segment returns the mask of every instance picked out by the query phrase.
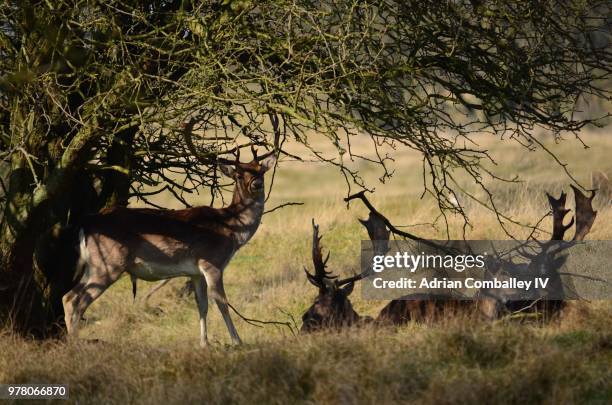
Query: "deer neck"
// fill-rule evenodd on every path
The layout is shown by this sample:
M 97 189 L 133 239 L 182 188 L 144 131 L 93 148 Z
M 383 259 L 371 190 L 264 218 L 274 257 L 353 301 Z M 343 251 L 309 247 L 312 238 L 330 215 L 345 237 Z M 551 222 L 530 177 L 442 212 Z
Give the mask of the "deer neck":
M 233 237 L 239 248 L 247 243 L 255 233 L 260 223 L 264 210 L 264 195 L 263 190 L 255 196 L 250 195 L 239 187 L 235 187 L 232 202 L 228 209 L 234 212 L 230 221 L 230 227 L 234 230 Z

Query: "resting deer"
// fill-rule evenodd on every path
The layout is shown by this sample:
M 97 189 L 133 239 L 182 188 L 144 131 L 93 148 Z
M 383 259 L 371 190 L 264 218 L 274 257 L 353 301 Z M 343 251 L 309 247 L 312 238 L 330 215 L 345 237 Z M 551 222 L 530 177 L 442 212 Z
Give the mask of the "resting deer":
M 329 251 L 325 259 L 323 258 L 319 228 L 315 223 L 313 218 L 312 223 L 313 228 L 312 257 L 314 268 L 314 275 L 305 269 L 306 276 L 309 282 L 318 288 L 318 295 L 313 304 L 302 317 L 303 323 L 301 332 L 307 333 L 322 329 L 335 328 L 350 326 L 369 321 L 370 319 L 361 317 L 353 308 L 349 298 L 354 286 L 354 282 L 364 277 L 365 274 L 340 280 L 325 269 L 329 258 Z M 383 254 L 388 251 L 389 232 L 384 226 L 380 227 L 378 220 L 372 213 L 367 221 L 359 220 L 368 230 L 376 252 Z
M 208 308 L 207 290 L 209 290 L 221 313 L 233 342 L 240 343 L 240 339 L 231 319 L 223 283 L 224 270 L 235 253 L 250 240 L 258 228 L 264 209 L 264 173 L 275 163 L 275 157 L 259 158 L 253 148 L 253 160 L 248 163 L 241 163 L 237 152 L 236 162 L 226 161 L 220 167 L 224 174 L 234 179 L 235 185 L 231 204 L 223 209 L 203 206 L 180 210 L 147 209 L 118 207 L 90 217 L 83 225 L 79 233 L 80 245 L 80 264 L 84 273 L 77 285 L 63 297 L 66 327 L 69 335 L 76 335 L 79 321 L 89 306 L 124 273 L 129 273 L 133 281 L 139 279 L 154 281 L 186 276 L 191 278 L 195 289 L 200 321 L 201 345 L 207 345 L 207 333 L 206 320 Z
M 464 300 L 445 295 L 415 294 L 390 301 L 380 312 L 375 322 L 379 324 L 389 323 L 399 325 L 410 321 L 423 322 L 434 322 L 450 316 L 467 315 L 492 320 L 504 314 L 522 310 L 544 313 L 548 317 L 556 314 L 564 307 L 565 301 L 561 300 L 537 301 L 513 300 L 508 297 L 495 296 L 486 291 L 479 291 L 475 300 Z M 370 274 L 368 270 L 354 277 L 339 280 L 325 269 L 329 253 L 323 261 L 318 228 L 313 219 L 313 250 L 312 254 L 315 273 L 306 272 L 308 280 L 320 290 L 315 302 L 303 315 L 303 325 L 301 331 L 305 333 L 323 329 L 332 329 L 364 323 L 373 320 L 368 317 L 362 317 L 354 311 L 349 296 L 353 289 L 354 282 L 364 278 Z M 558 243 L 551 243 L 563 240 L 564 233 L 574 225 L 574 218 L 566 225 L 562 222 L 570 210 L 565 208 L 566 194 L 562 193 L 558 200 L 548 195 L 553 215 L 553 231 L 550 243 L 543 242 L 541 255 L 532 257 L 532 265 L 537 266 L 542 265 L 542 261 L 554 260 L 559 250 L 554 250 Z M 576 203 L 575 228 L 574 241 L 583 240 L 590 230 L 597 214 L 592 208 L 592 203 L 595 193 L 588 197 L 572 186 Z M 388 242 L 390 234 L 381 215 L 371 211 L 367 221 L 359 220 L 367 229 L 375 253 L 384 255 L 388 250 Z M 554 266 L 545 266 L 555 271 Z
M 567 194 L 563 191 L 558 199 L 547 193 L 548 200 L 550 205 L 553 219 L 553 229 L 550 241 L 540 243 L 540 253 L 531 255 L 523 251 L 522 255 L 530 260 L 529 265 L 535 268 L 543 268 L 548 269 L 548 274 L 551 278 L 551 288 L 562 292 L 564 288 L 561 278 L 558 273 L 555 262 L 564 259 L 558 254 L 570 246 L 559 242 L 564 240 L 565 233 L 574 225 L 574 235 L 570 241 L 582 241 L 590 231 L 598 213 L 593 210 L 592 203 L 596 195 L 595 191 L 591 191 L 591 196 L 587 197 L 579 190 L 572 185 L 575 202 L 575 214 L 568 223 L 564 225 L 564 219 L 571 210 L 565 207 Z M 546 319 L 558 314 L 566 306 L 566 301 L 559 299 L 554 300 L 540 300 L 536 302 L 525 300 L 508 300 L 504 302 L 504 311 L 509 312 L 536 312 L 542 314 Z

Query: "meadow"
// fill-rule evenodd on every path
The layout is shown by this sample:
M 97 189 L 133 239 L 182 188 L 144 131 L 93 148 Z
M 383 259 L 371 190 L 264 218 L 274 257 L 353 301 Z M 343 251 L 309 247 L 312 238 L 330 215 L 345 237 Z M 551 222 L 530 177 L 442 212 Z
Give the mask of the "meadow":
M 85 314 L 80 340 L 37 342 L 0 332 L 0 383 L 52 382 L 69 384 L 71 401 L 82 403 L 171 403 L 188 401 L 211 404 L 242 403 L 450 403 L 609 403 L 612 399 L 612 306 L 611 302 L 572 302 L 559 320 L 545 324 L 500 320 L 493 323 L 450 319 L 441 324 L 380 328 L 363 328 L 304 336 L 292 334 L 287 327 L 269 325 L 259 328 L 248 324 L 231 314 L 245 344 L 237 347 L 229 345 L 229 336 L 217 308 L 212 306 L 208 316 L 210 348 L 200 349 L 197 309 L 193 297 L 177 297 L 184 280 L 174 280 L 145 303 L 141 299 L 152 285 L 140 282 L 137 301 L 133 302 L 129 279 L 125 276 L 105 293 Z M 356 219 L 367 217 L 367 211 L 358 200 L 346 206 L 347 186 L 338 170 L 322 163 L 281 160 L 267 207 L 293 201 L 305 204 L 282 208 L 264 216 L 257 234 L 235 257 L 226 270 L 225 283 L 230 302 L 247 317 L 301 324 L 301 316 L 316 296 L 316 289 L 305 280 L 303 267 L 311 268 L 311 217 L 320 225 L 324 248 L 331 251 L 329 269 L 342 277 L 358 272 L 360 241 L 368 236 Z M 484 135 L 477 140 L 496 158 L 496 171 L 506 176 L 519 175 L 520 183 L 490 183 L 500 208 L 519 221 L 533 223 L 548 212 L 545 191 L 557 196 L 562 189 L 568 192 L 571 181 L 557 164 L 543 152 L 529 152 L 511 140 L 500 141 Z M 431 196 L 422 197 L 422 162 L 420 156 L 410 151 L 396 151 L 391 165 L 396 174 L 385 184 L 376 183 L 381 171 L 371 164 L 356 162 L 365 180 L 377 190 L 368 198 L 395 224 L 426 238 L 447 238 L 444 221 L 431 224 L 439 214 Z M 546 140 L 579 182 L 589 187 L 591 170 L 601 170 L 612 175 L 612 139 L 602 133 L 583 135 L 589 149 L 571 137 L 560 143 Z M 493 213 L 468 199 L 462 200 L 471 219 L 465 237 L 473 239 L 508 239 Z M 612 210 L 596 205 L 600 212 L 588 239 L 612 240 Z M 386 302 L 362 300 L 358 286 L 351 297 L 356 312 L 374 317 Z M 448 216 L 449 236 L 461 238 L 464 226 L 461 216 Z M 155 201 L 169 208 L 182 208 L 168 196 L 161 196 Z M 462 188 L 479 193 L 469 178 L 458 175 Z M 530 229 L 507 225 L 517 237 L 529 235 Z M 193 203 L 207 204 L 208 195 L 190 196 Z M 367 139 L 356 141 L 353 147 L 368 152 Z M 331 156 L 333 149 L 322 142 L 315 147 Z M 551 230 L 549 218 L 540 227 Z

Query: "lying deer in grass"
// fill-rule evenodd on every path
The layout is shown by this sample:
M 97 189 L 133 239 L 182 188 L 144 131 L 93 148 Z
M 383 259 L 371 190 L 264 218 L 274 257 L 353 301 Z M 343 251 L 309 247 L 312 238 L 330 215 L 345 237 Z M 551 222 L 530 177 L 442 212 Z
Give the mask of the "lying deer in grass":
M 69 335 L 77 335 L 78 322 L 91 304 L 124 273 L 129 273 L 133 281 L 139 279 L 154 281 L 186 276 L 191 278 L 195 289 L 200 319 L 201 345 L 207 345 L 207 333 L 206 320 L 208 308 L 207 291 L 208 287 L 222 315 L 233 342 L 240 343 L 240 339 L 229 314 L 228 305 L 223 283 L 223 272 L 234 254 L 252 238 L 258 228 L 264 209 L 264 173 L 274 165 L 275 157 L 259 158 L 253 148 L 253 161 L 241 164 L 238 152 L 235 162 L 225 161 L 221 168 L 224 174 L 234 179 L 235 185 L 231 204 L 223 209 L 204 206 L 181 210 L 139 209 L 119 207 L 90 217 L 80 231 L 80 263 L 83 273 L 77 285 L 63 297 L 66 327 Z
M 317 330 L 350 326 L 371 321 L 371 319 L 361 317 L 353 308 L 349 298 L 354 288 L 354 282 L 360 279 L 363 275 L 340 280 L 330 272 L 326 270 L 329 254 L 323 259 L 319 227 L 315 223 L 313 218 L 312 223 L 313 228 L 312 255 L 314 274 L 305 269 L 306 276 L 309 282 L 318 288 L 318 295 L 313 304 L 302 317 L 303 323 L 301 332 L 312 332 Z M 388 250 L 389 233 L 384 226 L 378 226 L 378 222 L 371 214 L 368 221 L 359 220 L 368 230 L 375 249 L 378 253 L 385 254 Z
M 402 324 L 410 321 L 431 322 L 457 315 L 475 316 L 491 320 L 499 317 L 504 314 L 522 310 L 543 313 L 550 318 L 563 308 L 565 302 L 561 300 L 539 301 L 511 300 L 510 297 L 497 296 L 485 290 L 479 292 L 475 300 L 463 300 L 443 295 L 415 294 L 390 301 L 380 312 L 375 322 L 379 323 Z M 366 277 L 371 273 L 367 270 L 356 276 L 340 280 L 325 268 L 330 254 L 324 260 L 318 226 L 313 222 L 313 245 L 312 254 L 314 269 L 314 275 L 305 270 L 308 280 L 320 290 L 314 304 L 304 313 L 301 331 L 306 333 L 324 329 L 334 329 L 371 322 L 372 318 L 360 316 L 353 308 L 349 298 L 355 282 Z M 362 195 L 362 198 L 370 210 L 370 215 L 367 221 L 359 220 L 367 229 L 375 255 L 383 255 L 387 252 L 390 232 L 387 226 L 388 220 L 374 209 Z M 592 202 L 595 192 L 588 198 L 572 186 L 576 202 L 575 234 L 572 240 L 577 241 L 583 240 L 593 225 L 596 215 L 592 208 Z M 551 242 L 563 240 L 564 233 L 574 224 L 574 218 L 566 225 L 562 222 L 570 210 L 565 208 L 566 194 L 562 193 L 558 200 L 548 195 L 553 215 L 553 230 Z M 531 257 L 531 265 L 540 266 L 547 260 L 554 260 L 559 250 L 551 251 L 559 243 L 541 243 L 542 250 L 540 255 Z
M 536 300 L 513 299 L 509 291 L 497 292 L 481 289 L 473 301 L 458 300 L 443 296 L 415 295 L 392 301 L 384 308 L 379 315 L 378 320 L 384 320 L 397 325 L 411 320 L 418 321 L 433 321 L 451 315 L 460 313 L 479 317 L 490 320 L 496 319 L 504 315 L 520 312 L 524 314 L 537 314 L 546 319 L 550 319 L 558 314 L 565 307 L 566 301 L 558 299 Z M 546 275 L 550 277 L 551 281 L 550 289 L 561 292 L 564 288 L 558 269 L 564 259 L 558 254 L 572 245 L 558 243 L 564 239 L 565 234 L 575 223 L 575 232 L 571 241 L 582 241 L 590 231 L 597 213 L 592 209 L 592 202 L 595 195 L 594 191 L 589 198 L 573 186 L 571 186 L 574 194 L 576 211 L 574 216 L 566 226 L 563 220 L 571 210 L 565 207 L 567 194 L 562 192 L 558 200 L 547 193 L 553 219 L 553 228 L 550 242 L 538 242 L 539 252 L 534 254 L 522 250 L 521 255 L 529 261 L 524 270 L 529 271 L 536 269 L 546 269 Z
M 539 242 L 539 253 L 531 254 L 522 251 L 522 255 L 530 260 L 529 265 L 535 268 L 542 268 L 553 269 L 548 273 L 551 277 L 551 288 L 560 291 L 565 290 L 560 276 L 556 270 L 558 266 L 554 262 L 564 259 L 558 255 L 570 246 L 559 242 L 564 240 L 565 233 L 574 225 L 574 234 L 571 241 L 582 241 L 590 231 L 598 213 L 593 210 L 592 203 L 596 195 L 595 191 L 591 191 L 591 196 L 587 197 L 579 190 L 572 185 L 575 202 L 575 215 L 570 220 L 568 224 L 564 224 L 564 219 L 571 210 L 565 207 L 567 196 L 563 191 L 558 199 L 547 193 L 548 200 L 550 205 L 553 219 L 553 229 L 550 241 L 544 242 Z M 566 301 L 559 299 L 555 300 L 541 300 L 536 302 L 527 300 L 502 300 L 505 312 L 539 313 L 546 318 L 550 318 L 558 314 L 566 305 Z

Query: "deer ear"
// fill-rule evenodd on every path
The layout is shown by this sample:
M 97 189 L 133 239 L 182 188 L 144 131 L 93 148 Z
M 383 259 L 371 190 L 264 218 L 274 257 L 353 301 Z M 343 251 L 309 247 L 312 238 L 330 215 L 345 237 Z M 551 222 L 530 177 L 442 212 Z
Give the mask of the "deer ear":
M 342 291 L 345 296 L 347 297 L 352 293 L 354 286 L 354 282 L 350 282 L 345 286 L 341 288 Z
M 233 178 L 236 171 L 234 167 L 230 165 L 219 165 L 219 167 L 222 173 L 228 177 Z
M 276 164 L 276 160 L 277 160 L 275 155 L 272 155 L 263 160 L 260 164 L 263 169 L 264 172 L 268 171 L 270 169 Z

